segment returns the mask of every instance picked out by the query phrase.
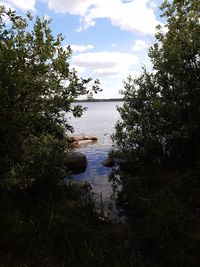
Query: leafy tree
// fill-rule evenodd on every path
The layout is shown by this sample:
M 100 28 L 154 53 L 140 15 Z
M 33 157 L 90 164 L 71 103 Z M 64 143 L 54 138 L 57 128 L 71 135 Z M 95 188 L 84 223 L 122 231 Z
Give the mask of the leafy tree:
M 118 108 L 121 118 L 116 125 L 116 130 L 113 138 L 115 142 L 115 149 L 112 154 L 121 167 L 110 177 L 113 182 L 121 184 L 118 200 L 126 213 L 132 235 L 133 247 L 145 266 L 199 266 L 199 254 L 200 234 L 198 226 L 199 222 L 199 198 L 200 182 L 199 178 L 200 170 L 200 145 L 199 141 L 200 133 L 200 25 L 199 17 L 200 13 L 199 0 L 184 0 L 182 1 L 164 1 L 161 7 L 164 16 L 167 22 L 164 31 L 159 25 L 155 44 L 149 49 L 149 55 L 154 69 L 151 73 L 144 68 L 139 78 L 135 79 L 128 77 L 123 91 L 124 99 L 124 106 Z
M 83 79 L 78 77 L 76 71 L 70 68 L 69 61 L 72 52 L 69 45 L 66 49 L 63 48 L 62 43 L 64 39 L 61 34 L 56 37 L 53 36 L 50 26 L 50 21 L 43 18 L 36 17 L 35 21 L 29 12 L 26 18 L 17 15 L 15 11 L 5 9 L 2 5 L 0 8 L 0 137 L 1 141 L 0 148 L 0 163 L 1 179 L 20 176 L 19 173 L 24 172 L 25 167 L 36 164 L 32 170 L 34 170 L 33 180 L 36 170 L 39 172 L 38 165 L 42 161 L 42 156 L 47 164 L 44 154 L 47 153 L 52 160 L 56 153 L 62 155 L 67 144 L 64 137 L 67 131 L 72 130 L 66 119 L 66 112 L 70 112 L 75 116 L 80 116 L 84 109 L 80 106 L 75 107 L 71 105 L 74 99 L 81 95 L 91 95 L 99 90 L 99 80 L 94 81 L 91 91 L 87 88 L 92 79 Z M 43 148 L 43 152 L 37 147 Z M 30 172 L 24 176 L 29 176 Z M 58 165 L 62 166 L 61 161 Z
M 200 101 L 200 25 L 199 21 L 200 7 L 198 1 L 191 0 L 163 2 L 161 9 L 167 22 L 164 31 L 159 25 L 157 28 L 156 41 L 149 51 L 149 56 L 153 65 L 153 72 L 149 73 L 145 68 L 142 74 L 137 80 L 129 77 L 125 84 L 125 89 L 123 92 L 125 104 L 119 110 L 122 120 L 117 123 L 114 138 L 116 142 L 117 148 L 115 155 L 118 159 L 120 163 L 128 162 L 135 170 L 148 165 L 162 165 L 179 168 L 193 164 L 199 159 L 200 147 L 199 141 L 200 131 L 200 115 L 199 111 Z

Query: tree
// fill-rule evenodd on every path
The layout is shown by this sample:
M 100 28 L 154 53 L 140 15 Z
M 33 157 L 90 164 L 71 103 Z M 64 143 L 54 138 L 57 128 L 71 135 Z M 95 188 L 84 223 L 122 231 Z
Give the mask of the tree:
M 186 1 L 173 1 L 173 3 L 164 2 L 161 7 L 164 16 L 167 22 L 164 30 L 159 26 L 157 27 L 156 42 L 149 50 L 149 56 L 153 65 L 153 72 L 151 73 L 144 69 L 143 73 L 137 80 L 129 77 L 125 84 L 125 89 L 123 92 L 125 102 L 123 107 L 118 109 L 120 113 L 122 120 L 117 123 L 114 137 L 117 146 L 117 150 L 115 154 L 120 163 L 128 162 L 135 169 L 149 165 L 162 165 L 179 168 L 193 164 L 198 161 L 200 150 L 199 140 L 200 132 L 200 115 L 199 111 L 200 101 L 200 25 L 199 21 L 200 7 L 198 1 L 190 0 Z
M 144 68 L 140 77 L 136 79 L 129 77 L 125 83 L 124 94 L 124 106 L 118 109 L 122 119 L 117 122 L 114 137 L 115 149 L 112 153 L 120 167 L 111 177 L 112 181 L 121 185 L 118 194 L 118 201 L 126 213 L 132 235 L 135 253 L 144 266 L 199 266 L 199 245 L 200 239 L 199 226 L 199 198 L 200 182 L 199 178 L 200 170 L 200 145 L 199 141 L 200 133 L 200 25 L 199 17 L 200 13 L 200 1 L 191 0 L 163 2 L 161 8 L 166 19 L 165 31 L 159 25 L 155 44 L 149 49 L 149 54 L 153 67 L 153 71 L 149 72 Z
M 35 21 L 29 12 L 26 18 L 17 15 L 15 11 L 9 10 L 2 6 L 0 8 L 0 137 L 1 141 L 0 148 L 0 169 L 1 173 L 0 177 L 5 180 L 24 172 L 25 166 L 35 165 L 35 172 L 39 167 L 36 162 L 39 164 L 47 151 L 51 152 L 51 160 L 55 157 L 56 151 L 62 158 L 62 154 L 66 148 L 65 136 L 68 130 L 72 130 L 66 119 L 66 112 L 72 112 L 74 116 L 80 116 L 84 109 L 80 106 L 75 107 L 71 105 L 74 99 L 81 95 L 89 95 L 99 90 L 99 81 L 95 80 L 90 91 L 87 85 L 91 83 L 91 78 L 85 79 L 79 78 L 75 70 L 70 70 L 69 61 L 72 52 L 69 45 L 65 50 L 62 45 L 63 39 L 61 34 L 55 38 L 52 33 L 49 20 L 37 17 Z M 24 176 L 30 176 L 30 172 Z M 38 173 L 38 177 L 42 175 Z M 61 160 L 59 165 L 61 167 Z

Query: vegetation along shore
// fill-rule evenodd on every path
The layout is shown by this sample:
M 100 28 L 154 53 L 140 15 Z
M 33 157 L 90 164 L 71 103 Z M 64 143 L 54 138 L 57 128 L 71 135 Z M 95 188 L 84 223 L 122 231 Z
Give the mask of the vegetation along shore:
M 121 118 L 115 125 L 115 131 L 112 136 L 113 146 L 108 158 L 114 163 L 109 178 L 117 195 L 117 206 L 126 219 L 126 223 L 114 223 L 105 215 L 103 207 L 97 210 L 90 183 L 75 183 L 70 179 L 72 175 L 66 163 L 74 147 L 68 138 L 73 130 L 64 114 L 70 114 L 75 117 L 80 117 L 84 111 L 82 105 L 72 105 L 79 98 L 93 96 L 101 90 L 99 80 L 83 79 L 78 76 L 76 71 L 70 67 L 70 57 L 72 52 L 70 46 L 63 49 L 63 35 L 54 36 L 51 29 L 51 22 L 46 18 L 33 17 L 31 13 L 24 17 L 19 16 L 16 11 L 0 6 L 0 192 L 0 266 L 7 267 L 37 266 L 46 267 L 82 266 L 135 267 L 200 267 L 200 259 L 200 108 L 200 4 L 197 0 L 164 1 L 160 8 L 166 23 L 164 27 L 158 26 L 154 44 L 149 48 L 149 57 L 153 66 L 152 72 L 143 67 L 139 78 L 127 77 L 122 94 L 123 105 L 117 108 Z M 91 101 L 110 101 L 97 99 Z

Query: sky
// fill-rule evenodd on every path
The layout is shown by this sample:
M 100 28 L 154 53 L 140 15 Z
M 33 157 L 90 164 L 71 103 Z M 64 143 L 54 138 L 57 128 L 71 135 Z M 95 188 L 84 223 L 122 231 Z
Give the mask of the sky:
M 159 6 L 163 0 L 4 0 L 0 0 L 0 5 L 4 5 L 15 10 L 20 14 L 26 14 L 27 11 L 31 11 L 34 16 L 44 16 L 52 19 L 51 27 L 54 35 L 62 33 L 65 39 L 63 43 L 64 47 L 70 45 L 73 51 L 70 61 L 70 65 L 76 69 L 80 77 L 89 77 L 100 80 L 103 91 L 96 96 L 96 98 L 121 98 L 119 91 L 123 88 L 123 83 L 129 75 L 136 77 L 141 73 L 142 65 L 151 70 L 151 63 L 148 57 L 148 49 L 155 41 L 155 29 L 156 25 L 163 24 L 163 19 L 160 18 L 160 13 Z

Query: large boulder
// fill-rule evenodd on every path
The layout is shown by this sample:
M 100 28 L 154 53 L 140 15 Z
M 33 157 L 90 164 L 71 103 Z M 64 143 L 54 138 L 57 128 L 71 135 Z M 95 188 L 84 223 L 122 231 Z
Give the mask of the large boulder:
M 73 174 L 84 173 L 87 167 L 87 160 L 86 156 L 82 153 L 81 152 L 77 152 L 71 151 L 73 152 L 67 152 L 66 156 L 66 160 L 65 162 L 67 169 L 68 170 L 72 172 Z

